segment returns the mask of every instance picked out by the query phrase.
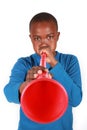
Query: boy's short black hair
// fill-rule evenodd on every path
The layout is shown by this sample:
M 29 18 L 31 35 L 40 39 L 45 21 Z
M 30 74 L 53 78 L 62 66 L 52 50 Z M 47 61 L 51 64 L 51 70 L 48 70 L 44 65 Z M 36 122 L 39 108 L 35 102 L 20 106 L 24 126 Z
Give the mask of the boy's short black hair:
M 29 24 L 29 29 L 30 29 L 32 24 L 37 22 L 41 22 L 45 21 L 50 22 L 55 22 L 53 23 L 57 26 L 56 27 L 58 31 L 58 24 L 56 18 L 51 14 L 46 12 L 43 12 L 36 14 L 31 20 Z

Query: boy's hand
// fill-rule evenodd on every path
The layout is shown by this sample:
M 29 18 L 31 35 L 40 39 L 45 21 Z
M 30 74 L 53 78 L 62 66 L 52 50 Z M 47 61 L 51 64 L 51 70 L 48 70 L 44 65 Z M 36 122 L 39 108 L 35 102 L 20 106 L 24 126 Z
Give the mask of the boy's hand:
M 39 50 L 40 56 L 43 52 L 46 53 L 47 57 L 46 58 L 46 62 L 50 64 L 52 67 L 56 65 L 58 61 L 55 59 L 55 53 L 57 52 L 53 52 L 49 46 L 43 46 L 39 48 Z
M 38 66 L 34 66 L 36 67 L 33 67 L 27 72 L 26 81 L 30 82 L 31 81 L 37 78 L 38 76 L 39 75 L 43 73 L 44 72 L 48 73 L 48 69 L 44 68 L 46 67 Z
M 24 89 L 29 83 L 30 82 L 36 79 L 37 79 L 38 75 L 42 74 L 44 72 L 48 73 L 50 79 L 51 77 L 52 79 L 52 74 L 51 74 L 47 71 L 49 70 L 44 67 L 40 66 L 34 66 L 36 67 L 32 67 L 27 73 L 26 77 L 26 81 L 22 83 L 19 89 L 20 95 Z

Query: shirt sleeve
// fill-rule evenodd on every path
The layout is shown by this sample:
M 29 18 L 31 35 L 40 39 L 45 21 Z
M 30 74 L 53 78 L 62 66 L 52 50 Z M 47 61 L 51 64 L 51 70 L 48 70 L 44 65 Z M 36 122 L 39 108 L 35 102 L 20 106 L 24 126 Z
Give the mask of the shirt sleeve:
M 19 100 L 19 89 L 20 85 L 24 82 L 27 71 L 26 64 L 26 62 L 21 58 L 19 59 L 18 60 L 15 64 L 11 72 L 11 74 L 9 82 L 4 88 L 4 93 L 8 101 L 11 102 L 19 104 L 20 103 Z
M 54 79 L 58 81 L 58 82 L 62 84 L 66 91 L 68 95 L 69 101 L 69 105 L 73 106 L 74 107 L 78 105 L 79 105 L 80 101 L 81 103 L 82 95 L 82 89 L 81 76 L 79 64 L 78 60 L 76 56 L 73 56 L 68 65 L 66 71 L 64 68 L 61 64 L 61 63 L 58 62 L 51 70 L 50 72 L 52 73 Z

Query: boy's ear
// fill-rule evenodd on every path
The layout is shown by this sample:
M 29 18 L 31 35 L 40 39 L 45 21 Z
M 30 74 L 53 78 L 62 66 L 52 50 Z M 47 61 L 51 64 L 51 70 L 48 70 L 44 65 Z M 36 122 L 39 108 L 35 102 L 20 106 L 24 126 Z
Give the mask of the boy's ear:
M 57 41 L 59 39 L 60 33 L 61 32 L 57 32 Z
M 29 34 L 30 39 L 31 37 L 31 35 Z

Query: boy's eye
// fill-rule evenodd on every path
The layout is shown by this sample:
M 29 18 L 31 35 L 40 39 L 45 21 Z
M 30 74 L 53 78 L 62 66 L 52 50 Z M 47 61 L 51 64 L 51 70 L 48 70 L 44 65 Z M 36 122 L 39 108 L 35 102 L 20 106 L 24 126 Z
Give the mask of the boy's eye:
M 52 34 L 51 36 L 47 36 L 47 39 L 50 40 L 54 38 L 54 36 Z
M 41 41 L 41 38 L 39 37 L 34 37 L 34 40 L 37 41 Z

